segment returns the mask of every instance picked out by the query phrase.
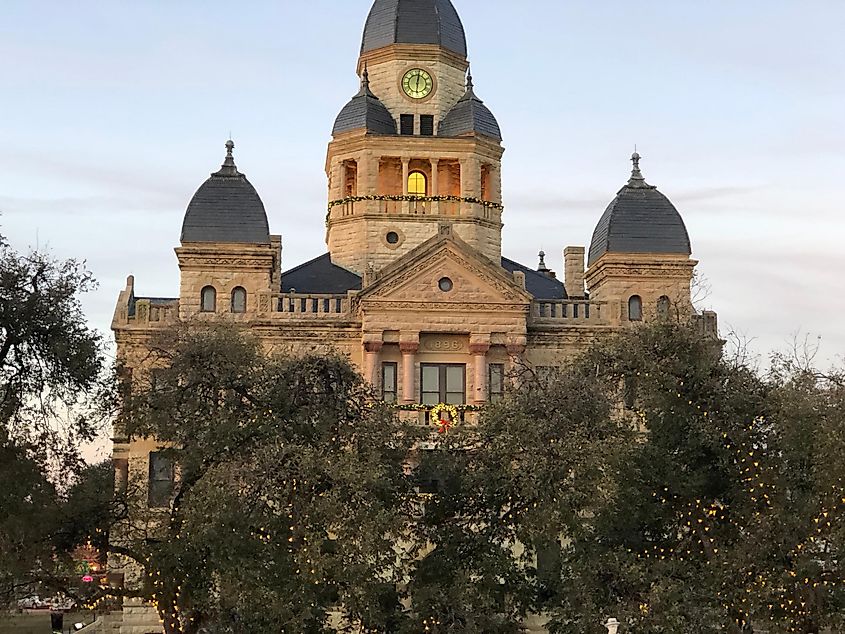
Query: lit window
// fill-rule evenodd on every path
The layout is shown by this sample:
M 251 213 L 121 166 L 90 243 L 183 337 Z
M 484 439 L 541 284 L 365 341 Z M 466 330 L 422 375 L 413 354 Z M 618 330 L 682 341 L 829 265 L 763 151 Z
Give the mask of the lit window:
M 205 286 L 201 292 L 201 312 L 216 312 L 216 291 L 214 287 L 210 286 Z
M 426 196 L 427 189 L 426 176 L 420 172 L 413 172 L 409 175 L 408 182 L 408 194 L 412 196 L 418 196 L 422 197 Z
M 231 306 L 231 312 L 236 313 L 242 313 L 246 312 L 247 293 L 245 289 L 241 287 L 237 287 L 232 291 Z
M 387 403 L 395 403 L 397 400 L 397 363 L 382 363 L 382 400 Z
M 642 300 L 640 296 L 634 295 L 629 299 L 628 306 L 628 316 L 630 321 L 642 321 L 643 317 L 642 306 Z

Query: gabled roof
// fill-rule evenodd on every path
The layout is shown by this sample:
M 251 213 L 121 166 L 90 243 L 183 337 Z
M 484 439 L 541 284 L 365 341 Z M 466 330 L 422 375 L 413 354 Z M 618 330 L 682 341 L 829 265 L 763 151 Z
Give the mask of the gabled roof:
M 467 57 L 467 48 L 465 32 L 459 16 L 450 0 L 375 0 L 367 19 L 362 40 L 361 54 L 393 44 L 429 44 L 441 46 L 463 57 Z
M 359 290 L 363 287 L 361 277 L 331 262 L 330 254 L 325 254 L 283 273 L 281 283 L 281 291 L 285 293 L 292 292 L 307 294 L 342 294 L 352 290 Z
M 362 278 L 354 273 L 332 263 L 329 254 L 325 254 L 283 273 L 282 277 L 281 292 L 288 293 L 293 291 L 305 294 L 342 294 L 349 291 L 362 290 Z M 568 299 L 562 283 L 514 261 L 503 257 L 501 261 L 503 270 L 512 275 L 515 270 L 525 273 L 527 292 L 537 299 Z

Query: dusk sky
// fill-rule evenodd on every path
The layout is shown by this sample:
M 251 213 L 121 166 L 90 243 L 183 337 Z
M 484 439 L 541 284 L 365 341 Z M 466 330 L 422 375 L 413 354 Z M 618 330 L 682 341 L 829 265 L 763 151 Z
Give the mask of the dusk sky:
M 752 347 L 763 358 L 789 344 L 796 332 L 822 337 L 820 362 L 836 362 L 845 349 L 845 272 L 843 186 L 845 179 L 845 2 L 838 0 L 712 0 L 708 2 L 627 0 L 453 0 L 465 26 L 477 93 L 497 116 L 504 136 L 505 255 L 534 267 L 541 247 L 550 266 L 562 274 L 562 249 L 568 245 L 588 245 L 596 222 L 630 174 L 630 155 L 637 144 L 645 177 L 673 201 L 686 221 L 700 273 L 712 288 L 704 306 L 718 311 L 723 336 L 732 330 L 753 338 Z M 219 0 L 5 0 L 0 33 L 0 127 L 0 230 L 16 248 L 49 247 L 56 256 L 86 259 L 101 288 L 84 299 L 92 325 L 107 333 L 118 293 L 131 273 L 141 296 L 177 296 L 178 270 L 173 250 L 178 243 L 183 213 L 194 191 L 221 163 L 230 131 L 236 143 L 236 162 L 262 195 L 274 233 L 283 234 L 285 270 L 325 252 L 325 153 L 335 115 L 357 90 L 356 61 L 370 0 L 251 0 L 237 3 Z

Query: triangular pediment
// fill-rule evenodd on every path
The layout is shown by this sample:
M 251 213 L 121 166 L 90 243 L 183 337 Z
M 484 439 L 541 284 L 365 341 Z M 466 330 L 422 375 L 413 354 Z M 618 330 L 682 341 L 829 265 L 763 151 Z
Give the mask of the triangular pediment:
M 361 301 L 365 303 L 397 302 L 441 305 L 445 308 L 456 305 L 520 310 L 530 304 L 531 296 L 515 282 L 510 274 L 455 236 L 448 232 L 433 238 L 379 272 L 377 280 L 361 293 Z

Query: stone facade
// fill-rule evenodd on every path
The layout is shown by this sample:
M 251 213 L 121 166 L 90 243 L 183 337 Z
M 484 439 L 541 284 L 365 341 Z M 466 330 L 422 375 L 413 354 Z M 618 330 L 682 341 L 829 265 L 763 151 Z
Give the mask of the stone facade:
M 372 134 L 365 128 L 344 131 L 333 138 L 327 152 L 328 210 L 325 233 L 331 264 L 306 263 L 314 272 L 293 282 L 294 272 L 283 273 L 281 236 L 271 236 L 269 243 L 186 242 L 176 249 L 180 274 L 179 298 L 149 299 L 137 296 L 132 276 L 119 296 L 113 320 L 118 362 L 132 371 L 133 381 L 142 385 L 150 374 L 148 350 L 157 332 L 179 322 L 233 320 L 247 326 L 272 350 L 301 353 L 335 350 L 347 355 L 369 382 L 391 391 L 399 404 L 423 403 L 424 366 L 462 366 L 465 378 L 461 400 L 468 405 L 482 405 L 490 399 L 492 367 L 506 372 L 521 363 L 539 367 L 560 365 L 595 339 L 644 319 L 662 318 L 696 319 L 707 332 L 716 333 L 715 314 L 695 315 L 690 300 L 690 282 L 696 262 L 686 253 L 606 252 L 585 270 L 585 247 L 567 247 L 562 259 L 564 283 L 544 266 L 537 270 L 502 259 L 502 142 L 477 132 L 449 138 L 437 136 L 438 124 L 466 92 L 467 59 L 433 44 L 396 43 L 364 54 L 358 61 L 359 74 L 367 70 L 371 89 L 399 123 L 401 115 L 414 115 L 414 134 Z M 116 424 L 113 455 L 122 479 L 145 480 L 155 441 L 128 438 Z M 121 634 L 147 634 L 162 630 L 154 609 L 136 601 L 126 601 L 122 618 L 109 616 L 108 631 Z M 435 80 L 429 96 L 416 101 L 403 93 L 402 77 L 413 68 L 425 69 Z M 425 195 L 409 196 L 409 176 L 416 171 L 425 177 Z M 111 567 L 132 584 L 133 571 L 114 558 Z M 384 364 L 395 366 L 395 385 L 382 385 Z M 421 115 L 433 116 L 434 135 L 421 134 Z M 401 412 L 425 425 L 425 412 Z M 227 175 L 238 175 L 229 150 Z M 234 296 L 242 288 L 246 300 L 241 306 Z M 338 278 L 359 282 L 339 287 Z M 472 425 L 474 413 L 466 412 L 467 423 Z

